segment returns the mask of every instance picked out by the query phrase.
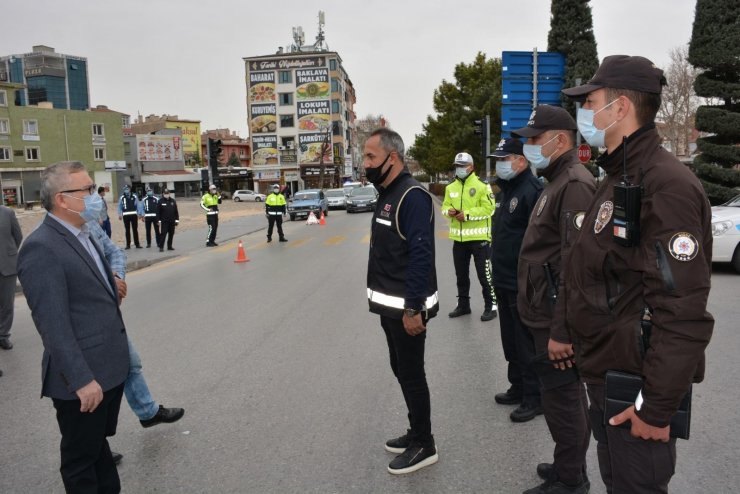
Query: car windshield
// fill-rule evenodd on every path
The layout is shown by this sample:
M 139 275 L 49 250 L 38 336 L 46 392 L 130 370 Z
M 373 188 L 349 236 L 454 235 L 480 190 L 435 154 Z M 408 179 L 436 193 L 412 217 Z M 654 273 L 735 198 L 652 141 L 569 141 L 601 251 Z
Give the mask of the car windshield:
M 326 191 L 326 196 L 329 197 L 344 197 L 344 193 L 345 194 L 343 189 L 338 189 L 336 190 L 330 190 Z
M 318 193 L 316 192 L 299 192 L 294 195 L 294 200 L 298 201 L 307 200 L 317 200 L 318 198 Z
M 724 206 L 740 207 L 740 194 L 723 205 L 726 205 Z
M 356 197 L 357 196 L 374 196 L 375 194 L 375 188 L 372 186 L 367 186 L 365 187 L 361 187 L 353 189 L 350 193 L 350 196 Z

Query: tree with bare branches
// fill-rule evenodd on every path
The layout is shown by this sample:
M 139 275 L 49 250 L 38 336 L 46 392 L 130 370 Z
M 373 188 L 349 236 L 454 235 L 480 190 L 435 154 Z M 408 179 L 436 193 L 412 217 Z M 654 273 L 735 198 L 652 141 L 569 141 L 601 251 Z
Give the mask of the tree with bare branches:
M 668 140 L 671 152 L 678 156 L 689 156 L 691 152 L 689 144 L 694 128 L 694 122 L 697 109 L 699 105 L 699 99 L 695 93 L 693 86 L 696 78 L 700 71 L 688 62 L 688 46 L 674 47 L 670 52 L 670 65 L 663 70 L 668 84 L 663 88 L 661 105 L 658 115 L 658 120 L 662 124 L 659 129 L 664 138 Z

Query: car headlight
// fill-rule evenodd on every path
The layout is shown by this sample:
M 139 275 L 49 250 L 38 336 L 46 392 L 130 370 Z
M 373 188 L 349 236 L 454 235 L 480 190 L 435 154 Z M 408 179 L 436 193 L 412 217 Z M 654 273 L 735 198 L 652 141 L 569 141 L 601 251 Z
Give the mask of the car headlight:
M 353 200 L 348 200 L 350 199 L 346 200 L 346 203 L 352 205 L 354 204 Z
M 370 201 L 370 204 L 375 204 L 377 203 L 377 199 L 374 199 Z
M 733 227 L 732 221 L 721 221 L 712 223 L 712 236 L 720 236 L 724 234 Z

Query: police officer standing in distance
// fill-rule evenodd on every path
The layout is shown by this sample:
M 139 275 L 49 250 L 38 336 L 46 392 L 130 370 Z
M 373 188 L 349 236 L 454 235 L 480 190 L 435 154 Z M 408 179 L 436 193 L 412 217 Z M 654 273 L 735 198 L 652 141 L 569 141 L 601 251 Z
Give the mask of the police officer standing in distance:
M 517 307 L 517 267 L 520 248 L 529 219 L 542 189 L 542 184 L 532 173 L 524 156 L 522 142 L 514 137 L 501 141 L 491 156 L 496 158 L 497 184 L 502 192 L 501 206 L 497 208 L 494 220 L 492 251 L 492 260 L 494 287 L 498 304 L 502 345 L 508 365 L 508 379 L 511 385 L 507 392 L 495 394 L 495 402 L 505 405 L 521 404 L 509 415 L 513 422 L 527 422 L 542 413 L 538 380 L 530 363 L 534 355 L 534 344 L 528 330 L 522 325 Z
M 276 224 L 280 242 L 287 242 L 282 229 L 282 218 L 287 211 L 286 200 L 284 196 L 280 192 L 280 186 L 276 183 L 273 187 L 272 193 L 268 195 L 265 201 L 265 212 L 268 220 L 267 243 L 272 241 L 273 228 Z
M 208 228 L 206 247 L 214 247 L 218 245 L 215 241 L 218 227 L 218 217 L 219 209 L 218 205 L 222 203 L 222 198 L 214 184 L 211 184 L 207 193 L 202 196 L 201 203 L 201 207 L 205 210 Z
M 154 191 L 148 187 L 146 189 L 146 197 L 142 200 L 143 218 L 145 223 L 146 237 L 146 247 L 151 248 L 151 230 L 153 226 L 155 236 L 155 245 L 159 245 L 160 230 L 157 218 L 159 202 L 158 198 L 154 196 Z
M 158 215 L 158 220 L 160 224 L 159 251 L 162 252 L 166 241 L 167 245 L 167 250 L 175 250 L 172 244 L 176 226 L 179 222 L 179 214 L 176 201 L 172 198 L 168 189 L 164 189 L 162 197 L 159 202 Z
M 481 321 L 488 321 L 496 317 L 496 301 L 491 278 L 490 250 L 491 240 L 491 217 L 495 208 L 493 196 L 490 186 L 479 179 L 475 173 L 473 158 L 467 153 L 457 153 L 454 162 L 456 179 L 445 188 L 445 196 L 442 206 L 442 214 L 450 219 L 449 237 L 453 242 L 453 257 L 457 281 L 457 306 L 448 316 L 452 318 L 471 313 L 469 292 L 470 288 L 469 266 L 472 255 L 478 278 L 482 288 L 484 303 L 484 311 L 481 317 Z
M 572 332 L 576 361 L 590 398 L 591 423 L 597 447 L 601 475 L 609 493 L 665 493 L 676 466 L 675 437 L 671 437 L 670 422 L 691 384 L 703 380 L 705 351 L 715 323 L 706 308 L 710 287 L 712 242 L 710 205 L 700 182 L 689 169 L 661 146 L 661 139 L 653 122 L 661 103 L 663 72 L 647 59 L 639 56 L 614 55 L 605 58 L 590 81 L 581 86 L 564 90 L 565 95 L 584 101 L 577 117 L 578 129 L 591 146 L 607 147 L 596 163 L 608 173 L 585 216 L 580 234 L 571 250 L 571 262 L 565 278 L 567 322 Z M 615 416 L 604 416 L 607 372 L 613 379 L 615 370 L 643 379 L 633 405 Z M 642 323 L 644 313 L 651 319 L 652 327 Z
M 131 241 L 131 235 L 133 232 L 133 238 L 136 248 L 142 248 L 139 241 L 138 232 L 139 202 L 136 194 L 131 191 L 129 186 L 125 184 L 118 205 L 118 212 L 119 220 L 123 220 L 125 229 L 126 245 L 125 249 L 130 249 Z
M 572 341 L 565 323 L 564 297 L 557 295 L 562 289 L 564 275 L 567 271 L 570 249 L 581 229 L 585 212 L 590 205 L 596 189 L 595 179 L 579 161 L 575 147 L 577 123 L 564 108 L 541 104 L 534 109 L 526 127 L 513 131 L 511 135 L 528 138 L 523 148 L 524 155 L 540 175 L 548 181 L 529 220 L 520 251 L 518 269 L 518 309 L 522 323 L 533 337 L 537 359 L 533 367 L 540 378 L 543 412 L 555 445 L 554 464 L 545 463 L 538 465 L 537 472 L 547 480 L 540 486 L 527 490 L 525 494 L 587 493 L 591 484 L 586 477 L 586 456 L 590 435 L 585 388 L 570 360 L 556 366 L 547 362 L 572 354 Z
M 404 163 L 404 145 L 400 136 L 390 129 L 382 128 L 374 131 L 364 144 L 364 168 L 366 177 L 380 192 L 372 223 L 367 279 L 369 310 L 378 315 L 388 343 L 391 368 L 400 385 L 407 405 L 410 427 L 405 435 L 386 441 L 385 450 L 399 455 L 389 464 L 388 471 L 393 474 L 409 473 L 438 462 L 438 453 L 431 430 L 430 409 L 430 397 L 424 366 L 426 323 L 438 312 L 438 297 L 435 265 L 434 210 L 431 197 L 410 174 Z

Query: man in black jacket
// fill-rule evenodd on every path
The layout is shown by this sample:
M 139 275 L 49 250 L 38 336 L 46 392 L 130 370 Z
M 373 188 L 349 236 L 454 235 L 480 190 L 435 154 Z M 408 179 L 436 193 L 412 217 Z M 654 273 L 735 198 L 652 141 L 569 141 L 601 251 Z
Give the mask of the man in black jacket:
M 160 227 L 160 233 L 158 246 L 161 253 L 164 249 L 165 239 L 167 239 L 167 250 L 175 250 L 172 245 L 175 231 L 175 227 L 179 222 L 179 215 L 177 205 L 175 199 L 171 195 L 168 189 L 164 189 L 162 197 L 159 202 L 158 207 L 158 220 Z
M 497 394 L 494 400 L 501 405 L 521 404 L 509 415 L 513 422 L 527 422 L 542 413 L 538 380 L 529 361 L 534 355 L 534 344 L 531 336 L 521 322 L 517 306 L 517 270 L 519 253 L 530 215 L 543 188 L 541 182 L 533 175 L 523 154 L 523 145 L 518 139 L 510 138 L 501 141 L 492 156 L 496 158 L 497 185 L 502 189 L 501 206 L 496 208 L 492 238 L 492 260 L 494 287 L 500 315 L 501 338 L 505 357 L 508 363 L 508 376 L 511 386 L 506 392 Z

